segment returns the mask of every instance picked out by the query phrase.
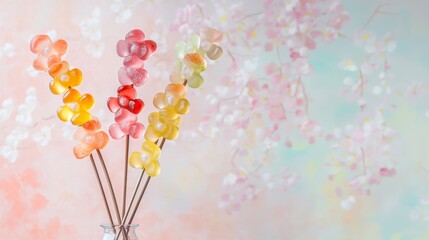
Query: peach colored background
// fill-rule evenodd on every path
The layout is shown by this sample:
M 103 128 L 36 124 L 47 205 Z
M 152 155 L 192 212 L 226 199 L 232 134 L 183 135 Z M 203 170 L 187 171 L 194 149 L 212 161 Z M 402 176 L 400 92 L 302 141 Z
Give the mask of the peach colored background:
M 106 223 L 107 219 L 89 159 L 75 160 L 72 152 L 74 127 L 59 121 L 54 114 L 61 103 L 60 98 L 51 94 L 48 88 L 49 76 L 30 69 L 34 57 L 28 47 L 29 41 L 34 34 L 48 34 L 55 38 L 63 38 L 69 42 L 69 51 L 65 57 L 72 65 L 81 69 L 84 75 L 84 82 L 80 90 L 94 94 L 97 106 L 91 111 L 101 119 L 105 130 L 113 121 L 113 114 L 108 111 L 105 103 L 108 97 L 116 95 L 118 69 L 122 60 L 116 55 L 115 45 L 130 29 L 141 28 L 150 39 L 157 41 L 159 48 L 146 66 L 152 78 L 137 91 L 147 105 L 140 117 L 145 124 L 147 115 L 152 111 L 151 97 L 168 83 L 168 76 L 174 62 L 173 45 L 204 24 L 224 30 L 226 37 L 223 42 L 226 54 L 216 63 L 210 64 L 204 76 L 206 81 L 202 89 L 188 90 L 192 110 L 184 117 L 180 138 L 176 141 L 166 143 L 161 159 L 162 174 L 151 181 L 137 218 L 139 239 L 428 239 L 429 204 L 427 183 L 429 170 L 427 144 L 429 138 L 428 115 L 428 39 L 427 2 L 401 0 L 384 6 L 382 1 L 339 1 L 349 19 L 334 33 L 335 37 L 327 42 L 317 38 L 317 47 L 308 54 L 308 63 L 313 71 L 301 79 L 306 88 L 308 111 L 306 117 L 315 120 L 316 127 L 303 127 L 301 118 L 290 115 L 282 119 L 276 117 L 280 110 L 269 106 L 270 93 L 260 101 L 260 108 L 252 109 L 250 102 L 229 101 L 244 91 L 249 96 L 263 90 L 264 78 L 268 78 L 270 63 L 292 62 L 290 49 L 282 41 L 282 36 L 267 38 L 265 19 L 273 9 L 264 9 L 263 5 L 278 2 L 285 8 L 295 1 L 226 1 L 171 1 L 167 0 L 135 1 L 17 1 L 1 0 L 0 5 L 0 130 L 0 238 L 5 239 L 63 239 L 102 239 L 102 231 L 98 224 Z M 375 163 L 385 157 L 396 173 L 364 188 L 372 194 L 353 193 L 350 187 L 358 171 L 344 171 L 344 175 L 333 180 L 329 160 L 347 158 L 347 151 L 331 147 L 345 139 L 335 136 L 335 130 L 381 117 L 384 124 L 395 132 L 393 142 L 371 136 L 369 140 L 375 146 L 388 148 L 388 154 L 369 160 Z M 359 110 L 361 98 L 342 93 L 349 85 L 343 83 L 348 74 L 355 78 L 359 76 L 354 65 L 361 70 L 367 55 L 352 39 L 363 26 L 380 40 L 391 32 L 396 48 L 387 51 L 391 77 L 385 81 L 376 73 L 367 77 L 364 98 L 367 108 Z M 104 151 L 119 196 L 121 186 L 124 140 L 111 140 Z M 247 119 L 251 123 L 239 132 L 237 125 L 227 123 Z M 213 108 L 212 101 L 229 106 L 239 112 Z M 281 125 L 280 130 L 267 131 L 275 120 Z M 132 140 L 130 149 L 137 149 L 142 140 Z M 130 181 L 135 182 L 138 172 L 130 169 Z M 287 92 L 280 92 L 274 102 L 280 103 Z M 268 40 L 278 49 L 269 51 L 265 45 Z M 296 111 L 285 100 L 286 112 Z M 264 136 L 256 134 L 255 128 L 266 130 Z M 322 3 L 320 10 L 324 12 L 329 4 Z M 381 11 L 370 17 L 379 6 Z M 242 81 L 249 83 L 240 88 Z M 290 71 L 284 64 L 284 72 Z

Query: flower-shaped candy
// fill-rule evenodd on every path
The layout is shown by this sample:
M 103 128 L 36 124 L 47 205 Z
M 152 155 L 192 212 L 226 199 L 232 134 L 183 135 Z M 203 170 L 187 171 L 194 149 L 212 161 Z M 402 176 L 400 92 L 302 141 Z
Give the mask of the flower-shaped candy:
M 223 33 L 220 31 L 209 27 L 205 27 L 202 31 L 202 38 L 203 40 L 202 47 L 206 53 L 208 57 L 212 60 L 216 60 L 218 59 L 222 56 L 223 52 L 222 48 L 217 45 L 222 41 L 223 37 Z
M 54 78 L 50 83 L 49 87 L 53 94 L 61 94 L 70 88 L 78 86 L 82 83 L 82 73 L 79 69 L 75 68 L 71 70 L 70 69 L 69 63 L 65 61 L 61 61 L 61 62 L 53 66 L 49 70 L 50 76 Z
M 120 139 L 126 135 L 130 135 L 134 138 L 139 138 L 143 133 L 144 129 L 144 125 L 138 122 L 137 121 L 137 114 L 142 110 L 144 106 L 144 102 L 140 99 L 136 99 L 137 93 L 135 89 L 132 85 L 126 85 L 118 88 L 118 97 L 113 97 L 109 98 L 107 103 L 108 107 L 111 112 L 115 113 L 115 124 L 112 124 L 109 128 L 109 132 L 113 139 Z
M 145 34 L 140 30 L 136 29 L 131 31 L 126 35 L 125 40 L 118 41 L 117 46 L 117 52 L 119 56 L 124 57 L 123 63 L 124 67 L 120 68 L 118 72 L 118 78 L 121 84 L 124 85 L 135 84 L 133 85 L 139 86 L 143 85 L 145 81 L 148 77 L 148 73 L 144 68 L 144 61 L 148 59 L 155 51 L 157 47 L 156 43 L 151 40 L 145 40 Z
M 149 115 L 149 125 L 145 133 L 145 140 L 153 142 L 157 140 L 161 137 L 163 137 L 169 140 L 173 140 L 177 138 L 179 132 L 179 128 L 181 121 L 179 115 L 185 115 L 189 110 L 190 105 L 187 99 L 185 98 L 186 94 L 186 87 L 182 84 L 169 84 L 166 88 L 165 93 L 159 93 L 155 95 L 153 102 L 154 106 L 159 109 L 159 113 L 155 112 Z
M 101 124 L 98 119 L 93 119 L 88 121 L 78 128 L 74 134 L 74 138 L 80 142 L 73 148 L 73 152 L 76 158 L 81 159 L 90 155 L 92 151 L 96 149 L 100 149 L 104 148 L 107 144 L 109 139 L 107 134 L 103 131 L 100 131 L 101 127 Z
M 143 68 L 142 68 L 121 67 L 118 72 L 118 78 L 121 85 L 130 85 L 132 84 L 138 87 L 142 86 L 144 84 L 148 77 L 148 72 Z
M 150 142 L 156 142 L 159 138 L 163 137 L 169 140 L 173 140 L 177 138 L 179 133 L 179 129 L 181 122 L 181 118 L 176 115 L 177 117 L 173 119 L 172 118 L 168 118 L 161 116 L 158 112 L 154 112 L 149 115 L 148 120 L 149 118 L 149 124 L 145 132 L 144 136 L 146 140 Z
M 37 70 L 42 71 L 46 71 L 53 66 L 61 61 L 61 57 L 66 53 L 67 49 L 67 41 L 60 39 L 54 42 L 52 42 L 48 35 L 37 35 L 32 38 L 30 45 L 30 49 L 33 53 L 37 54 L 37 56 L 33 63 L 33 67 Z
M 187 43 L 183 42 L 178 42 L 175 49 L 178 60 L 175 65 L 174 69 L 170 76 L 170 81 L 174 83 L 182 83 L 186 80 L 188 81 L 188 85 L 193 88 L 197 88 L 201 86 L 203 82 L 203 77 L 199 74 L 204 71 L 207 67 L 207 63 L 204 58 L 205 52 L 200 48 L 201 40 L 198 35 L 193 35 L 189 38 Z
M 89 112 L 93 107 L 95 102 L 93 96 L 90 94 L 85 94 L 81 95 L 79 91 L 71 87 L 63 96 L 63 101 L 64 105 L 59 108 L 57 112 L 58 117 L 63 121 L 70 121 L 74 125 L 81 125 L 92 119 L 91 118 L 91 114 Z
M 134 168 L 136 168 L 145 169 L 146 173 L 151 177 L 158 176 L 160 172 L 160 167 L 158 159 L 159 159 L 161 153 L 161 149 L 154 143 L 150 142 L 144 142 L 142 145 L 141 152 L 133 152 L 130 157 L 129 160 L 129 164 Z
M 144 102 L 140 99 L 136 99 L 137 93 L 135 88 L 131 85 L 123 85 L 125 86 L 121 86 L 117 89 L 118 97 L 110 97 L 108 100 L 108 107 L 111 112 L 116 113 L 119 109 L 123 108 L 128 110 L 129 111 L 134 114 L 138 114 L 142 110 L 144 106 Z

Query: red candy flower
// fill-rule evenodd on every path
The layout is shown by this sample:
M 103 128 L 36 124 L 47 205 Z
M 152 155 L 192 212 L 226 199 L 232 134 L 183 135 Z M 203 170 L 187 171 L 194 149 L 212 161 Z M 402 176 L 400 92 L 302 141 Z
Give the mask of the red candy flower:
M 144 106 L 144 102 L 140 99 L 136 99 L 137 94 L 135 88 L 131 85 L 126 85 L 118 88 L 118 97 L 112 97 L 108 99 L 108 107 L 111 112 L 115 113 L 115 124 L 110 125 L 109 132 L 113 139 L 119 139 L 126 135 L 130 135 L 134 138 L 139 138 L 143 133 L 144 129 L 144 125 L 137 122 L 137 114 L 142 110 Z

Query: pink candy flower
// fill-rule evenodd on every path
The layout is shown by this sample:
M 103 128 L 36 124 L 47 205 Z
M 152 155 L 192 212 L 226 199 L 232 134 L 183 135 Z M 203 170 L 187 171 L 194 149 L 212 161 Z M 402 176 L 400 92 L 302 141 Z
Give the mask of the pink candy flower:
M 148 59 L 155 51 L 157 49 L 157 45 L 154 41 L 150 40 L 145 40 L 145 34 L 140 30 L 136 29 L 131 31 L 126 35 L 125 40 L 118 41 L 117 46 L 117 53 L 120 57 L 124 57 L 123 63 L 124 67 L 120 68 L 118 72 L 118 78 L 121 84 L 124 85 L 135 84 L 133 85 L 139 86 L 143 85 L 148 77 L 148 73 L 144 68 L 144 61 Z

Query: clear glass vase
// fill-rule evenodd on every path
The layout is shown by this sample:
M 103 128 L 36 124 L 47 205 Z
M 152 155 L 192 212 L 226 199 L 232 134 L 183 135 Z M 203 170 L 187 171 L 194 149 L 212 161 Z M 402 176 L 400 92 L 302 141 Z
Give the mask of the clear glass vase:
M 102 240 L 138 240 L 135 230 L 138 226 L 138 224 L 126 225 L 114 225 L 114 226 L 107 224 L 102 224 L 101 227 L 103 228 L 104 232 L 103 238 Z M 117 238 L 117 237 L 119 233 L 119 238 Z

